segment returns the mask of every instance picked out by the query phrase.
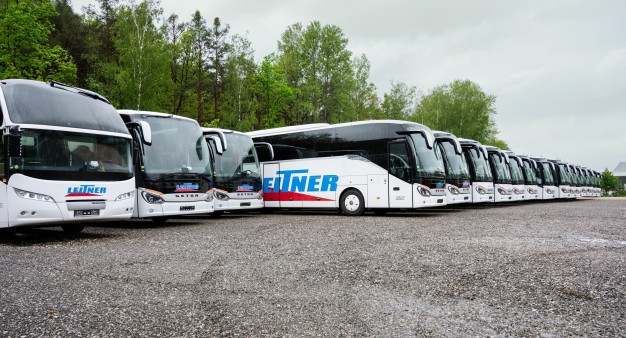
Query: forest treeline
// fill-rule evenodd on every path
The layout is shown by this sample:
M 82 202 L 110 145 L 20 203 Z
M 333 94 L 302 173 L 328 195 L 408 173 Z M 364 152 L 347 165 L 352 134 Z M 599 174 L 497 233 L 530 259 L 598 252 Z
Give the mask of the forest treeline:
M 158 1 L 102 0 L 84 9 L 84 15 L 74 11 L 69 0 L 0 0 L 0 78 L 23 78 L 47 81 L 54 80 L 82 87 L 103 94 L 118 108 L 166 112 L 193 118 L 202 124 L 244 131 L 315 122 L 335 123 L 371 119 L 400 119 L 422 123 L 435 130 L 449 131 L 459 136 L 506 148 L 506 144 L 497 138 L 495 96 L 484 93 L 478 85 L 469 80 L 456 80 L 425 91 L 406 83 L 391 81 L 391 89 L 380 98 L 375 84 L 370 81 L 371 65 L 366 55 L 354 55 L 348 48 L 348 39 L 339 27 L 314 21 L 306 25 L 299 23 L 288 26 L 278 39 L 275 52 L 255 61 L 252 43 L 246 37 L 231 32 L 230 26 L 217 17 L 209 18 L 196 11 L 190 18 L 182 18 L 175 14 L 165 17 Z

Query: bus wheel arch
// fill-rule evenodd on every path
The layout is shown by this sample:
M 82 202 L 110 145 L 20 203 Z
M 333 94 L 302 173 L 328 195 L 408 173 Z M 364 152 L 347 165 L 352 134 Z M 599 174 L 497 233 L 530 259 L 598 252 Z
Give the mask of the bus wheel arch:
M 362 193 L 358 189 L 354 188 L 348 188 L 343 191 L 340 198 L 339 203 L 340 210 L 346 215 L 353 216 L 359 216 L 363 214 L 365 210 L 365 201 Z

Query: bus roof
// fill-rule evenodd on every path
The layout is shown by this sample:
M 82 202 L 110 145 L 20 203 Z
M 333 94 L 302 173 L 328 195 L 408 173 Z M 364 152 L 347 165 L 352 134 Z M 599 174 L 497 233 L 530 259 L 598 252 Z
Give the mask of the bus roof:
M 132 110 L 128 110 L 122 109 L 117 111 L 121 114 L 132 116 L 147 116 L 160 117 L 167 118 L 165 117 L 172 118 L 181 119 L 195 122 L 197 125 L 197 121 L 193 119 L 186 117 L 172 114 L 156 112 L 148 111 Z
M 37 126 L 49 126 L 96 131 L 112 132 L 120 134 L 129 135 L 128 131 L 122 120 L 107 99 L 97 93 L 79 88 L 66 85 L 56 82 L 45 83 L 40 81 L 17 79 L 0 80 L 0 96 L 1 108 L 6 117 L 5 126 L 20 125 L 27 128 Z
M 406 125 L 410 125 L 416 127 L 416 131 L 426 130 L 430 131 L 430 128 L 421 124 L 415 122 L 396 120 L 368 120 L 364 121 L 349 122 L 336 124 L 319 123 L 285 127 L 274 128 L 254 131 L 245 133 L 253 137 L 260 137 L 269 136 L 315 130 L 322 130 L 328 128 L 338 128 L 342 127 L 372 124 L 385 124 Z

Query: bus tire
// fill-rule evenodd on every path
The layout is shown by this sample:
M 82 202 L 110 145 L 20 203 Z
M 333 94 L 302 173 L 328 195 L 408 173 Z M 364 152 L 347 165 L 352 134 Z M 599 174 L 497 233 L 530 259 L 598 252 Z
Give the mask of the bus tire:
M 348 189 L 341 195 L 340 202 L 340 209 L 345 215 L 354 216 L 359 216 L 363 214 L 365 210 L 365 205 L 363 195 L 356 189 Z
M 65 232 L 69 234 L 75 234 L 79 233 L 83 230 L 85 226 L 84 225 L 76 224 L 63 224 L 65 225 L 61 225 L 61 227 L 63 230 Z

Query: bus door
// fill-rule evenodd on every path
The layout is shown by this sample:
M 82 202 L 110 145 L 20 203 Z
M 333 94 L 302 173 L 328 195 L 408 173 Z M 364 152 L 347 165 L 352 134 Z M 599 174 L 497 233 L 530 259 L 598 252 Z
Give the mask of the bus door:
M 282 169 L 280 163 L 263 163 L 263 183 L 264 207 L 301 208 L 303 205 L 303 193 L 296 191 L 291 191 L 294 186 L 293 181 L 287 183 L 286 191 L 281 189 L 284 188 L 283 179 L 285 179 L 285 175 L 280 173 L 281 169 L 291 171 L 292 173 L 304 171 L 300 169 L 286 168 L 283 164 Z M 295 180 L 290 174 L 287 179 Z
M 5 170 L 6 166 L 5 163 L 4 140 L 2 135 L 0 135 L 0 192 L 0 228 L 8 227 L 8 212 L 9 208 L 7 201 L 8 196 L 7 193 L 8 187 L 7 176 Z
M 278 173 L 280 169 L 280 163 L 262 163 L 263 167 L 263 191 L 264 207 L 280 207 L 280 181 L 275 178 L 279 177 Z
M 409 153 L 407 144 L 403 141 L 396 141 L 388 143 L 389 182 L 389 208 L 413 208 L 413 191 L 411 181 L 411 169 Z

